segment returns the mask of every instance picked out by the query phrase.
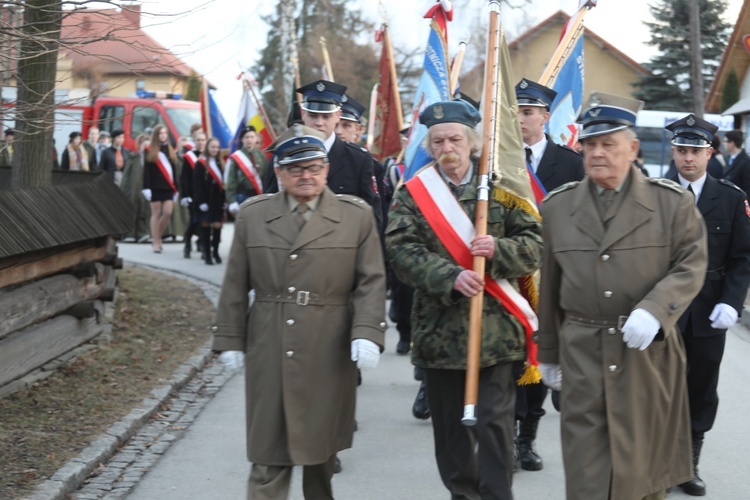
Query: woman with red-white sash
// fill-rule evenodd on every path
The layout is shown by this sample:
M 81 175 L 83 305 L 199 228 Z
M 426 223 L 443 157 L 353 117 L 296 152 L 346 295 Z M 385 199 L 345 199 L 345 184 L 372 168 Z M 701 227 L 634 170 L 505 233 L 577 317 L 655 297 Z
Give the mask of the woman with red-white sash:
M 157 125 L 152 132 L 150 146 L 146 153 L 143 178 L 143 195 L 150 202 L 151 210 L 150 226 L 152 237 L 152 246 L 155 253 L 162 253 L 162 236 L 168 225 L 173 211 L 174 203 L 178 196 L 178 192 L 176 174 L 177 157 L 174 149 L 170 143 L 168 129 L 163 125 Z
M 222 262 L 218 250 L 221 239 L 221 231 L 225 215 L 226 203 L 224 184 L 224 163 L 221 157 L 220 144 L 217 138 L 213 137 L 207 141 L 204 152 L 200 156 L 193 173 L 193 202 L 197 206 L 196 217 L 201 227 L 205 263 L 212 266 L 214 259 L 218 265 Z

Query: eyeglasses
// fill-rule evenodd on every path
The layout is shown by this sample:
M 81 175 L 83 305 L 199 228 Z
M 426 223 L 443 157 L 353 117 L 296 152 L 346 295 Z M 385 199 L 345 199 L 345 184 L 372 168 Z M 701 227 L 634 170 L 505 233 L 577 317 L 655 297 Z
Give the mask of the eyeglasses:
M 314 165 L 302 166 L 296 166 L 284 167 L 289 174 L 294 177 L 298 177 L 302 176 L 303 172 L 307 171 L 309 173 L 313 176 L 317 175 L 321 172 L 325 165 L 323 164 L 312 164 Z

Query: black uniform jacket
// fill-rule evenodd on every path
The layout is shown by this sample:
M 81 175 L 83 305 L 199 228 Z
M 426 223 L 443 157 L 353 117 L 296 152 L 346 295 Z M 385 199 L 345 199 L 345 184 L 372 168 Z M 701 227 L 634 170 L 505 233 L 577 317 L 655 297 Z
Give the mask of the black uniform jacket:
M 374 172 L 374 160 L 367 150 L 349 142 L 343 141 L 336 137 L 328 156 L 330 166 L 327 178 L 327 185 L 334 193 L 353 195 L 363 199 L 372 206 L 376 220 L 379 234 L 382 234 L 383 222 L 383 217 L 380 197 L 377 190 Z M 264 184 L 264 191 L 268 193 L 279 192 L 277 180 L 272 168 L 269 168 Z
M 725 179 L 733 183 L 745 192 L 746 196 L 750 191 L 750 159 L 743 149 L 732 162 L 732 164 L 727 166 L 725 170 L 724 179 Z
M 117 170 L 116 149 L 111 146 L 102 151 L 101 161 L 99 165 L 99 169 L 105 171 L 112 179 Z M 123 168 L 125 163 L 131 154 L 130 150 L 123 147 L 121 149 L 121 153 L 123 161 Z
M 723 334 L 726 330 L 716 330 L 711 327 L 709 317 L 715 305 L 719 303 L 728 304 L 741 313 L 750 282 L 750 210 L 745 193 L 736 186 L 722 179 L 718 180 L 708 175 L 696 206 L 702 215 L 707 229 L 708 257 L 708 269 L 705 282 L 699 294 L 678 321 L 679 330 L 684 331 L 688 321 L 691 322 L 693 335 L 699 337 Z M 672 180 L 678 182 L 676 175 Z
M 543 186 L 548 192 L 569 182 L 579 181 L 583 179 L 585 175 L 582 157 L 576 152 L 568 147 L 559 145 L 553 142 L 551 138 L 547 135 L 548 142 L 537 169 L 536 174 Z

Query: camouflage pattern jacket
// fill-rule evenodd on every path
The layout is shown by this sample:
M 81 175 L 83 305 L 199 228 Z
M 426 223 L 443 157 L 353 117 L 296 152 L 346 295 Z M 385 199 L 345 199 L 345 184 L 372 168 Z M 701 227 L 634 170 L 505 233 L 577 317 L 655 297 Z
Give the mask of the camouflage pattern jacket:
M 403 188 L 396 193 L 390 212 L 386 232 L 386 246 L 394 271 L 403 282 L 415 288 L 414 305 L 412 311 L 412 362 L 417 367 L 446 369 L 465 369 L 469 319 L 470 299 L 453 290 L 453 284 L 463 268 L 456 264 L 428 224 L 407 189 Z M 540 267 L 542 253 L 541 222 L 519 210 L 508 209 L 492 198 L 489 205 L 487 234 L 496 237 L 495 250 L 492 260 L 487 262 L 486 272 L 496 279 L 504 278 L 512 280 L 532 273 Z M 519 322 L 503 309 L 495 298 L 485 294 L 484 303 L 480 366 L 484 368 L 503 362 L 525 359 L 524 331 Z M 477 195 L 477 175 L 457 199 L 473 222 Z

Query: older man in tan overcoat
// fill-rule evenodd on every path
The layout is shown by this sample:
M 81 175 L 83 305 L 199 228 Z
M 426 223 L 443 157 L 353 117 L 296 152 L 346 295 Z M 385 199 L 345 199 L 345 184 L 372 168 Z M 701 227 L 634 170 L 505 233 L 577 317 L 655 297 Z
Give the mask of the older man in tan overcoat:
M 248 488 L 248 499 L 287 499 L 292 466 L 303 465 L 304 498 L 333 498 L 330 484 L 336 452 L 351 447 L 354 423 L 357 368 L 375 367 L 384 342 L 385 274 L 380 242 L 371 207 L 358 197 L 334 194 L 324 185 L 328 166 L 323 140 L 317 131 L 297 125 L 279 138 L 274 146 L 276 171 L 284 192 L 254 197 L 241 205 L 235 223 L 235 233 L 218 308 L 213 347 L 230 363 L 244 352 L 246 368 L 247 451 L 253 465 Z M 248 292 L 255 290 L 254 304 L 248 309 Z
M 676 323 L 701 288 L 707 265 L 706 231 L 691 194 L 669 180 L 647 178 L 630 166 L 638 151 L 638 141 L 633 129 L 640 102 L 601 94 L 584 113 L 581 137 L 587 178 L 552 191 L 542 205 L 544 250 L 540 302 L 539 358 L 545 383 L 561 387 L 561 428 L 567 500 L 631 500 L 664 498 L 665 489 L 692 478 L 690 455 L 690 423 L 685 378 L 686 363 L 684 345 Z

